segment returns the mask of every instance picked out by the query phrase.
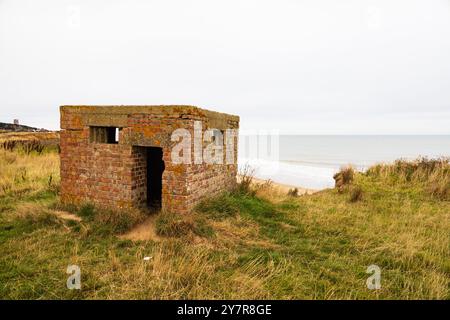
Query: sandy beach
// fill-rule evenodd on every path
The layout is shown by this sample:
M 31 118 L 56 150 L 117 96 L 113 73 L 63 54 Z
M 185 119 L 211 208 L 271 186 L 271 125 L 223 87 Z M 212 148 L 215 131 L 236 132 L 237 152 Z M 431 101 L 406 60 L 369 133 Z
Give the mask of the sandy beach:
M 316 189 L 305 188 L 301 186 L 297 186 L 293 185 L 279 183 L 271 180 L 270 179 L 271 183 L 272 183 L 271 187 L 271 191 L 272 191 L 280 195 L 289 193 L 289 190 L 297 188 L 298 192 L 298 195 L 311 194 L 320 191 Z M 259 178 L 253 178 L 253 184 L 264 184 L 268 182 L 269 180 L 267 180 Z M 240 180 L 240 176 L 239 175 L 238 180 L 239 181 Z

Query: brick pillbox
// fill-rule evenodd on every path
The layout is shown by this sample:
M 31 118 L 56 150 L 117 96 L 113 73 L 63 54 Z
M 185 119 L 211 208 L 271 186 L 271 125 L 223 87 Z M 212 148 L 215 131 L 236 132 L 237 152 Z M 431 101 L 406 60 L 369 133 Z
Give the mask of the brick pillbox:
M 107 208 L 156 208 L 177 213 L 188 213 L 203 198 L 232 188 L 236 185 L 237 165 L 237 134 L 233 146 L 233 160 L 231 165 L 224 159 L 223 164 L 194 163 L 194 152 L 200 152 L 191 144 L 191 163 L 173 164 L 171 157 L 172 148 L 180 142 L 171 140 L 172 133 L 177 129 L 186 129 L 190 134 L 193 145 L 195 123 L 201 122 L 202 135 L 208 129 L 218 129 L 224 134 L 229 129 L 238 130 L 240 117 L 206 110 L 191 106 L 60 106 L 61 122 L 61 198 L 63 202 L 77 204 L 88 202 Z M 202 150 L 210 143 L 197 138 Z M 225 146 L 223 152 L 224 158 L 226 153 Z

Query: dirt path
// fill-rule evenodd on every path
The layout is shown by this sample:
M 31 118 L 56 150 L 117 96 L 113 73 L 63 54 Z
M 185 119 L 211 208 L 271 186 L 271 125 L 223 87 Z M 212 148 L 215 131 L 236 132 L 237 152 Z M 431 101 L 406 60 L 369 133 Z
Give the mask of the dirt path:
M 78 216 L 74 214 L 68 212 L 62 211 L 52 211 L 57 217 L 66 220 L 70 220 L 80 222 L 82 221 L 81 217 Z
M 136 226 L 132 229 L 118 238 L 125 239 L 135 241 L 146 241 L 150 240 L 155 241 L 159 241 L 162 239 L 156 234 L 155 225 L 156 219 L 158 215 L 157 214 L 153 214 L 147 218 L 144 222 Z

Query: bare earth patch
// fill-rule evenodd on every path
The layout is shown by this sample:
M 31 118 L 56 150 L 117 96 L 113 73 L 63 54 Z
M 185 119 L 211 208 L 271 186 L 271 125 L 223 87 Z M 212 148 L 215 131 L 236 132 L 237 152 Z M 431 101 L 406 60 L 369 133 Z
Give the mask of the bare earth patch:
M 156 224 L 157 214 L 153 214 L 147 218 L 143 223 L 139 224 L 123 235 L 119 236 L 120 239 L 124 239 L 134 241 L 146 241 L 150 240 L 155 241 L 159 241 L 162 239 L 156 233 L 155 222 Z
M 65 220 L 70 220 L 80 222 L 82 221 L 82 218 L 74 214 L 64 211 L 53 211 L 51 212 L 57 216 L 57 217 L 62 219 Z

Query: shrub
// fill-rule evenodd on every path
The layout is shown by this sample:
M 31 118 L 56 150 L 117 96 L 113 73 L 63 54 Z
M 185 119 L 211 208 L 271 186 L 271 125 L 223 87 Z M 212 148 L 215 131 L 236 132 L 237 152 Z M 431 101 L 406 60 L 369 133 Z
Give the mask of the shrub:
M 359 186 L 353 186 L 350 190 L 350 202 L 356 202 L 362 200 L 363 195 L 363 191 L 361 187 Z
M 346 167 L 344 167 L 337 173 L 332 177 L 335 181 L 335 188 L 338 188 L 339 192 L 342 192 L 346 186 L 350 185 L 353 181 L 354 179 L 355 173 L 354 169 L 350 166 Z
M 257 193 L 256 192 L 252 187 L 254 176 L 255 170 L 253 169 L 247 164 L 243 168 L 239 170 L 240 181 L 238 183 L 235 191 L 239 194 L 244 194 L 253 196 Z
M 298 197 L 298 188 L 293 188 L 295 189 L 289 189 L 288 194 L 288 196 L 294 197 Z

